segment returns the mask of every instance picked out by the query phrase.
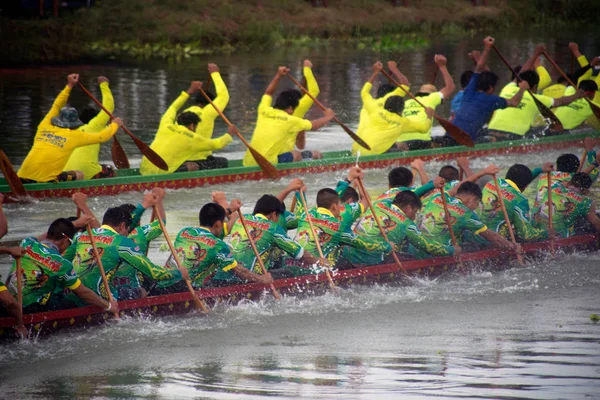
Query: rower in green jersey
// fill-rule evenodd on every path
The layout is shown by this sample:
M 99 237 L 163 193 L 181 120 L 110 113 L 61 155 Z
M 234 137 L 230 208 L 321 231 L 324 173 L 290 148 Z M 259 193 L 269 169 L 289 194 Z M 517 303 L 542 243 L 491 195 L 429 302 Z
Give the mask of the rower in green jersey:
M 27 337 L 27 331 L 23 324 L 22 310 L 14 296 L 9 291 L 2 281 L 0 281 L 0 304 L 4 307 L 4 311 L 0 306 L 0 317 L 11 316 L 15 319 L 16 323 L 14 327 L 13 327 L 19 336 L 23 337 Z M 10 248 L 0 248 L 0 254 L 8 254 L 15 258 L 22 257 L 25 253 L 24 249 L 20 247 L 12 247 Z M 0 197 L 0 206 L 2 205 Z M 5 309 L 6 315 L 4 312 Z M 0 208 L 1 213 L 1 207 Z
M 526 165 L 516 164 L 510 167 L 504 179 L 499 178 L 498 182 L 509 220 L 514 229 L 516 239 L 520 242 L 540 241 L 548 238 L 548 232 L 544 229 L 535 228 L 532 224 L 529 201 L 522 193 L 531 182 L 542 172 L 550 172 L 554 166 L 550 163 L 545 163 L 542 169 L 536 168 L 533 173 Z M 509 239 L 509 233 L 506 225 L 506 221 L 499 201 L 496 187 L 494 181 L 489 181 L 483 189 L 483 206 L 479 214 L 482 222 L 490 229 L 500 234 Z
M 226 211 L 221 205 L 214 203 L 208 203 L 201 208 L 199 215 L 200 227 L 190 227 L 182 229 L 177 236 L 174 245 L 177 256 L 182 264 L 188 271 L 193 287 L 199 290 L 218 271 L 231 272 L 241 280 L 266 284 L 272 283 L 272 279 L 269 273 L 265 275 L 260 275 L 240 266 L 235 259 L 231 248 L 219 238 L 223 235 Z M 152 293 L 154 295 L 188 291 L 185 282 L 173 280 L 160 282 Z M 237 213 L 242 204 L 239 200 L 233 199 L 228 208 Z M 166 264 L 176 270 L 177 264 L 171 255 Z
M 334 189 L 325 188 L 318 191 L 316 201 L 317 207 L 307 210 L 318 238 L 323 255 L 331 265 L 335 265 L 341 253 L 342 246 L 347 246 L 369 252 L 376 252 L 387 253 L 391 252 L 391 246 L 387 243 L 359 236 L 352 232 L 351 227 L 348 223 L 344 223 L 341 217 L 342 207 L 340 198 Z M 319 254 L 308 218 L 305 211 L 300 218 L 296 239 L 306 251 L 314 255 Z M 312 273 L 311 269 L 306 269 L 304 273 Z
M 414 177 L 411 171 L 404 167 L 397 167 L 392 169 L 388 175 L 389 190 L 377 197 L 374 203 L 384 200 L 393 200 L 398 193 L 407 190 L 411 190 L 420 197 L 434 189 L 433 182 L 429 182 L 418 188 L 413 188 Z
M 132 219 L 130 214 L 122 208 L 116 207 L 107 210 L 103 218 L 102 226 L 92 231 L 93 235 L 108 281 L 111 282 L 116 271 L 124 264 L 129 264 L 144 275 L 156 281 L 172 279 L 188 279 L 187 270 L 170 270 L 154 264 L 145 256 L 140 247 L 127 237 Z M 72 260 L 75 271 L 79 276 L 83 284 L 102 296 L 107 296 L 107 290 L 104 286 L 92 247 L 88 233 L 84 232 L 75 237 L 74 243 L 65 251 L 65 258 Z M 114 298 L 119 299 L 119 290 L 112 286 L 110 289 Z M 135 294 L 142 296 L 139 290 L 134 294 L 127 295 L 128 298 L 133 298 Z
M 557 181 L 552 183 L 552 214 L 553 228 L 557 236 L 564 237 L 570 237 L 577 234 L 577 228 L 587 220 L 596 231 L 600 231 L 600 219 L 596 214 L 596 208 L 595 201 L 588 197 L 586 197 L 587 191 L 592 185 L 592 181 L 588 174 L 584 173 L 575 173 L 571 180 L 565 183 Z M 546 190 L 546 194 L 542 198 L 539 206 L 534 208 L 534 223 L 536 227 L 546 229 L 548 228 L 548 194 Z
M 478 207 L 482 197 L 482 192 L 478 185 L 472 182 L 464 182 L 458 188 L 456 197 L 451 197 L 445 193 L 450 220 L 458 245 L 472 240 L 471 235 L 480 236 L 498 247 L 515 250 L 515 245 L 497 233 L 489 230 L 485 224 L 481 222 L 474 210 Z M 434 197 L 423 210 L 423 218 L 419 226 L 424 238 L 446 245 L 451 245 L 451 238 L 446 219 L 441 194 Z
M 394 199 L 381 201 L 374 205 L 375 212 L 381 224 L 385 230 L 388 238 L 393 245 L 395 253 L 411 253 L 423 257 L 460 255 L 460 248 L 440 243 L 424 237 L 416 226 L 414 221 L 422 205 L 421 200 L 414 192 L 407 190 L 398 193 Z M 394 262 L 388 257 L 390 253 L 367 251 L 345 247 L 342 254 L 342 258 L 356 267 L 383 263 Z M 373 215 L 370 209 L 356 226 L 355 231 L 359 236 L 383 243 L 385 242 Z
M 21 260 L 23 275 L 23 307 L 24 313 L 30 313 L 74 307 L 77 305 L 64 300 L 63 296 L 56 292 L 57 288 L 70 290 L 74 298 L 78 300 L 77 304 L 89 304 L 108 310 L 118 311 L 118 306 L 116 302 L 108 303 L 91 290 L 82 285 L 70 261 L 60 254 L 70 245 L 71 239 L 75 233 L 75 227 L 69 220 L 62 218 L 56 220 L 49 226 L 45 240 L 40 241 L 36 238 L 32 237 L 24 239 L 20 244 L 25 253 Z M 6 283 L 12 293 L 16 295 L 17 291 L 16 263 L 14 263 Z
M 301 204 L 295 204 L 295 210 L 287 210 L 285 206 L 285 200 L 289 194 L 301 189 L 304 185 L 304 182 L 298 178 L 293 178 L 289 183 L 276 197 L 280 200 L 284 208 L 284 213 L 280 214 L 279 218 L 278 223 L 286 232 L 289 230 L 297 229 L 298 225 L 298 218 L 296 212 L 303 209 Z
M 256 203 L 253 213 L 244 215 L 248 229 L 254 240 L 256 247 L 267 271 L 273 266 L 275 249 L 280 249 L 290 256 L 297 260 L 301 260 L 305 263 L 312 264 L 316 263 L 320 260 L 304 250 L 300 244 L 288 237 L 285 231 L 277 222 L 284 211 L 282 202 L 273 195 L 263 195 Z M 242 224 L 238 220 L 231 230 L 229 243 L 232 248 L 235 259 L 239 265 L 257 274 L 262 274 L 261 268 L 254 253 Z M 230 271 L 219 270 L 214 276 L 213 282 L 218 285 L 225 285 L 245 282 Z

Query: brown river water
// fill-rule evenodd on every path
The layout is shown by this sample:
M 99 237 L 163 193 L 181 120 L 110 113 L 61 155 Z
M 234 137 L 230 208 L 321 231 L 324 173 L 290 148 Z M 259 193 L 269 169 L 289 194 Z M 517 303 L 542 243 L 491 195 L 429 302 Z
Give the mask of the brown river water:
M 600 325 L 589 320 L 590 313 L 600 314 L 600 253 L 584 253 L 544 259 L 500 272 L 482 271 L 430 280 L 414 280 L 410 287 L 356 287 L 320 297 L 275 299 L 266 295 L 262 302 L 218 307 L 209 315 L 125 320 L 89 330 L 63 333 L 45 340 L 0 346 L 0 398 L 80 399 L 252 399 L 266 397 L 277 399 L 409 399 L 429 397 L 452 399 L 594 399 L 600 397 Z M 400 59 L 400 67 L 415 86 L 431 78 L 434 53 L 446 54 L 457 85 L 460 73 L 472 65 L 465 55 L 470 49 L 481 49 L 481 36 L 456 39 L 434 38 L 428 48 L 391 54 L 378 54 L 334 45 L 317 49 L 276 49 L 269 53 L 225 55 L 190 59 L 181 63 L 154 60 L 11 70 L 0 70 L 0 145 L 17 166 L 22 162 L 34 137 L 36 127 L 66 81 L 66 74 L 78 71 L 85 86 L 96 91 L 95 77 L 105 74 L 110 80 L 116 103 L 115 115 L 122 117 L 133 132 L 150 143 L 162 113 L 192 79 L 206 79 L 208 61 L 218 63 L 232 98 L 225 114 L 250 137 L 259 99 L 278 65 L 289 65 L 296 77 L 300 76 L 302 59 L 311 58 L 321 89 L 320 99 L 351 127 L 358 125 L 361 88 L 374 60 Z M 278 192 L 286 182 L 260 181 L 168 192 L 165 204 L 171 237 L 182 228 L 196 223 L 199 208 L 210 199 L 211 190 L 224 190 L 229 197 L 241 197 L 248 212 L 259 195 Z M 522 62 L 538 42 L 543 42 L 564 68 L 569 68 L 568 40 L 578 40 L 587 56 L 600 53 L 600 41 L 592 33 L 496 35 L 498 46 L 514 64 Z M 43 232 L 54 218 L 74 214 L 74 205 L 65 199 L 54 199 L 36 203 L 5 206 L 10 226 L 8 241 Z M 325 151 L 348 149 L 352 143 L 342 130 L 334 125 L 309 135 L 308 146 Z M 562 151 L 541 154 L 489 157 L 472 160 L 475 170 L 493 162 L 505 169 L 517 161 L 534 167 L 557 157 Z M 88 200 L 93 211 L 100 216 L 107 207 L 140 200 L 142 193 L 130 193 L 117 197 L 100 197 Z M 303 177 L 312 191 L 334 184 L 344 174 L 333 172 Z M 372 194 L 385 190 L 387 170 L 369 170 L 365 178 Z M 163 240 L 153 241 L 149 256 L 158 263 L 167 259 Z M 131 140 L 121 139 L 133 165 L 139 164 L 139 155 Z M 242 144 L 236 140 L 222 155 L 239 159 L 243 153 Z M 489 62 L 505 84 L 509 75 L 494 55 Z M 82 92 L 74 90 L 71 103 L 77 107 L 88 103 Z M 5 275 L 10 265 L 9 258 L 0 258 L 0 274 Z M 426 167 L 432 175 L 443 165 L 433 161 Z M 104 146 L 100 159 L 110 160 L 110 146 Z M 217 122 L 216 133 L 226 132 L 224 123 Z M 437 110 L 443 115 L 449 114 L 449 103 Z M 308 117 L 321 115 L 314 108 Z M 281 87 L 292 87 L 285 80 Z

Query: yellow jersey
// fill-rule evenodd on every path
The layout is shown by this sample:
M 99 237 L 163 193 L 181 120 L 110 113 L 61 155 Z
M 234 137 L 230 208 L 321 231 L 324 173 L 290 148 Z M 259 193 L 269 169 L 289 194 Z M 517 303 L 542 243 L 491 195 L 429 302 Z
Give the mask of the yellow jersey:
M 359 151 L 364 155 L 372 155 L 385 153 L 399 138 L 404 132 L 416 132 L 427 133 L 431 128 L 431 120 L 421 121 L 415 121 L 401 116 L 395 113 L 390 112 L 381 107 L 371 95 L 372 84 L 368 81 L 362 89 L 361 96 L 364 106 L 368 115 L 369 125 L 363 129 L 361 138 L 371 147 L 371 151 L 366 149 L 354 142 L 352 148 L 352 153 L 355 154 Z
M 542 95 L 556 99 L 560 98 L 565 96 L 565 92 L 567 88 L 568 87 L 564 84 L 560 83 L 562 84 L 557 83 L 548 87 L 542 91 Z
M 186 112 L 193 112 L 201 119 L 196 129 L 196 133 L 206 139 L 211 139 L 213 134 L 215 120 L 219 115 L 215 109 L 211 104 L 208 104 L 204 107 L 192 106 L 183 111 Z M 213 72 L 211 76 L 216 92 L 216 96 L 213 102 L 218 108 L 219 110 L 224 111 L 230 99 L 229 92 L 219 72 Z M 208 156 L 212 155 L 212 151 L 201 151 L 196 154 L 191 156 L 189 160 L 205 160 Z
M 191 157 L 201 151 L 216 150 L 223 148 L 232 141 L 231 135 L 227 134 L 215 139 L 208 139 L 176 123 L 177 113 L 184 103 L 188 100 L 189 96 L 186 92 L 182 92 L 178 98 L 172 103 L 161 119 L 159 127 L 154 140 L 150 146 L 157 154 L 161 156 L 168 166 L 168 171 L 162 170 L 154 165 L 145 157 L 143 157 L 140 166 L 140 173 L 143 175 L 162 174 L 173 173 L 185 162 L 191 160 Z
M 395 96 L 406 97 L 406 92 L 410 90 L 409 86 L 402 85 L 403 90 L 399 87 L 379 98 L 375 99 L 376 104 L 383 110 L 385 103 L 389 97 Z M 359 116 L 359 124 L 356 132 L 358 136 L 362 138 L 361 133 L 370 125 L 369 114 L 366 109 L 364 101 Z
M 546 88 L 552 83 L 552 79 L 545 67 L 541 66 L 540 66 L 536 68 L 536 72 L 538 73 L 539 79 L 538 87 L 538 91 L 541 91 Z
M 410 99 L 405 102 L 404 110 L 402 116 L 412 121 L 423 122 L 430 121 L 426 113 L 424 108 L 412 99 Z M 440 92 L 436 92 L 425 96 L 418 97 L 418 99 L 425 107 L 429 107 L 435 110 L 437 106 L 441 104 L 443 100 L 443 94 Z M 404 133 L 398 138 L 398 142 L 402 142 L 414 140 L 431 141 L 431 124 L 430 129 L 426 132 L 408 132 Z
M 284 111 L 276 109 L 271 106 L 272 102 L 272 97 L 264 93 L 258 108 L 258 116 L 255 129 L 253 133 L 250 145 L 270 162 L 276 165 L 278 155 L 288 152 L 289 148 L 290 138 L 294 140 L 299 132 L 312 129 L 312 125 L 311 121 L 291 115 Z M 243 166 L 256 166 L 257 164 L 250 152 L 247 150 L 243 160 Z
M 73 151 L 63 170 L 68 171 L 78 170 L 83 172 L 85 180 L 88 180 L 103 170 L 98 161 L 100 149 L 100 144 L 92 144 L 94 145 L 85 146 L 77 148 Z M 78 130 L 94 133 L 104 129 L 111 118 L 104 111 L 100 111 L 88 124 L 81 126 Z M 101 82 L 100 87 L 102 98 L 102 104 L 111 114 L 114 110 L 114 99 L 108 82 Z
M 579 84 L 583 80 L 589 79 L 593 79 L 599 87 L 600 87 L 600 74 L 593 78 L 593 70 L 589 69 L 577 82 Z M 591 115 L 586 121 L 586 123 L 592 126 L 595 130 L 600 130 L 600 121 L 595 115 Z M 585 67 L 589 64 L 587 58 L 582 54 L 577 60 L 581 67 Z M 596 104 L 600 104 L 600 91 L 597 91 L 594 97 L 593 102 Z
M 585 98 L 580 98 L 569 104 L 561 107 L 555 108 L 554 112 L 556 116 L 560 121 L 563 126 L 563 128 L 567 130 L 576 128 L 584 122 L 589 117 L 593 116 L 593 112 L 588 102 Z M 570 86 L 565 90 L 565 96 L 569 96 L 576 93 L 576 89 Z
M 527 91 L 525 92 L 521 101 L 517 107 L 509 107 L 500 110 L 496 110 L 493 115 L 488 126 L 489 130 L 493 130 L 510 133 L 523 136 L 530 128 L 539 111 L 534 101 Z M 516 83 L 511 82 L 502 89 L 500 96 L 506 99 L 511 99 L 520 89 Z M 537 99 L 547 107 L 551 108 L 554 103 L 554 99 L 543 95 L 535 95 Z
M 70 87 L 66 86 L 56 99 L 50 111 L 39 124 L 32 148 L 28 154 L 18 172 L 18 177 L 39 182 L 47 182 L 54 181 L 63 170 L 73 150 L 79 147 L 108 141 L 118 130 L 118 126 L 114 122 L 98 132 L 86 132 L 81 130 L 62 128 L 52 125 L 51 119 L 59 115 L 61 108 L 65 106 L 71 91 Z

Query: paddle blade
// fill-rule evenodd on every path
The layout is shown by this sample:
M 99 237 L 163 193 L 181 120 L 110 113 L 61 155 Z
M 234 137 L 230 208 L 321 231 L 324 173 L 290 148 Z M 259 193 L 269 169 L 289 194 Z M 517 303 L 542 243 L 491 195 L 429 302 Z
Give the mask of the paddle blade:
M 20 179 L 14 170 L 12 165 L 3 150 L 0 150 L 0 166 L 7 182 L 14 194 L 15 194 L 19 197 L 26 197 L 27 195 L 26 191 Z
M 349 128 L 343 123 L 336 118 L 335 119 L 335 120 L 350 137 L 361 146 L 367 150 L 371 150 L 371 148 L 368 144 Z
M 127 156 L 115 135 L 113 139 L 111 150 L 113 163 L 114 163 L 117 169 L 126 169 L 130 167 L 129 162 Z
M 157 167 L 161 169 L 166 171 L 168 170 L 168 166 L 164 160 L 153 150 L 149 146 L 134 135 L 127 129 L 124 126 L 123 129 L 131 138 L 142 154 L 153 164 Z
M 254 149 L 248 145 L 248 148 L 252 155 L 255 160 L 261 169 L 269 178 L 273 179 L 277 179 L 279 176 L 277 169 L 263 156 Z
M 468 147 L 474 147 L 474 143 L 471 137 L 465 132 L 457 126 L 453 124 L 449 121 L 436 115 L 436 118 L 440 124 L 445 130 L 451 138 L 461 145 Z
M 553 112 L 540 101 L 530 92 L 530 94 L 534 101 L 541 115 L 545 118 L 551 121 L 550 129 L 557 131 L 563 131 L 563 127 L 560 121 Z

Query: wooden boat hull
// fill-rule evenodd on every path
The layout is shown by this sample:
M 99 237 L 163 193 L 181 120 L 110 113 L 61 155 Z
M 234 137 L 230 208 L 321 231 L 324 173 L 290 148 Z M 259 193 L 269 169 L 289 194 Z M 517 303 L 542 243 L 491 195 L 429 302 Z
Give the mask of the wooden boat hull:
M 43 337 L 66 329 L 90 327 L 112 320 L 112 315 L 95 307 L 82 307 L 80 308 L 24 315 L 24 323 L 35 337 Z M 121 316 L 158 316 L 184 314 L 194 310 L 194 304 L 190 292 L 180 293 L 119 302 Z M 338 271 L 334 275 L 335 284 L 342 287 L 358 284 L 391 283 L 403 283 L 407 278 L 394 263 L 375 266 Z M 256 300 L 269 292 L 269 286 L 258 284 L 245 284 L 218 288 L 205 289 L 198 291 L 198 295 L 210 306 L 223 302 L 234 304 L 246 299 Z M 323 275 L 310 275 L 301 277 L 276 280 L 274 284 L 283 296 L 297 296 L 320 295 L 328 290 L 327 278 Z M 465 273 L 468 269 L 490 270 L 505 268 L 515 263 L 516 257 L 497 248 L 464 254 L 461 259 Z M 459 268 L 454 257 L 440 257 L 403 262 L 403 266 L 409 276 L 433 277 L 452 272 Z M 594 235 L 584 235 L 575 237 L 555 240 L 556 248 L 563 252 L 590 251 L 599 249 L 598 238 Z M 546 255 L 550 245 L 548 241 L 522 245 L 527 259 Z M 13 318 L 0 318 L 0 343 L 16 339 L 11 328 L 15 322 Z
M 59 197 L 71 197 L 74 192 L 82 192 L 90 196 L 107 196 L 132 191 L 143 191 L 157 187 L 168 189 L 181 189 L 241 181 L 265 179 L 265 177 L 258 167 L 243 167 L 240 160 L 232 160 L 230 168 L 171 174 L 141 176 L 136 169 L 118 170 L 118 177 L 93 180 L 55 183 L 28 184 L 24 186 L 31 197 L 39 199 Z M 585 137 L 600 137 L 600 132 L 590 132 L 586 133 L 568 134 L 537 139 L 529 139 L 476 145 L 473 149 L 462 146 L 446 148 L 419 150 L 361 157 L 360 164 L 362 169 L 382 168 L 399 165 L 406 165 L 418 158 L 425 160 L 451 160 L 457 157 L 478 157 L 496 155 L 525 153 L 581 146 Z M 322 160 L 281 164 L 277 166 L 281 176 L 321 173 L 347 169 L 355 164 L 356 158 L 348 151 L 326 152 Z M 5 180 L 0 178 L 0 193 L 7 194 L 9 202 L 16 200 Z

